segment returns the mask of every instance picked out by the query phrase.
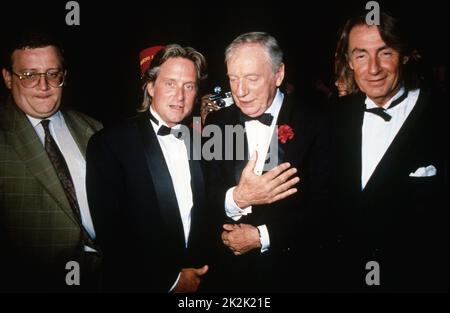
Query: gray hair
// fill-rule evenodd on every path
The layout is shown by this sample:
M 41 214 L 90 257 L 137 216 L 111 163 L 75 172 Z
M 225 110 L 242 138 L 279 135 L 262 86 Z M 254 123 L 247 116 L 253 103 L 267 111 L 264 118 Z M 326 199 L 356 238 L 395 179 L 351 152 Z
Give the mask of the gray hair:
M 191 47 L 183 47 L 177 44 L 170 44 L 172 45 L 167 45 L 164 49 L 160 50 L 154 57 L 149 68 L 144 75 L 143 79 L 145 80 L 144 91 L 144 97 L 143 101 L 141 105 L 137 111 L 142 112 L 147 111 L 151 103 L 152 97 L 148 93 L 146 88 L 147 84 L 151 82 L 155 82 L 158 76 L 162 64 L 166 62 L 169 58 L 184 58 L 189 60 L 193 62 L 195 66 L 196 70 L 197 78 L 197 88 L 199 82 L 207 77 L 205 72 L 207 67 L 207 63 L 205 57 L 198 51 Z
M 278 44 L 277 40 L 272 36 L 267 33 L 263 32 L 248 32 L 240 35 L 232 41 L 230 45 L 226 48 L 225 53 L 225 63 L 228 61 L 235 49 L 241 45 L 246 44 L 255 43 L 259 44 L 264 47 L 270 62 L 272 66 L 272 70 L 275 74 L 277 72 L 283 61 L 283 53 L 281 49 Z

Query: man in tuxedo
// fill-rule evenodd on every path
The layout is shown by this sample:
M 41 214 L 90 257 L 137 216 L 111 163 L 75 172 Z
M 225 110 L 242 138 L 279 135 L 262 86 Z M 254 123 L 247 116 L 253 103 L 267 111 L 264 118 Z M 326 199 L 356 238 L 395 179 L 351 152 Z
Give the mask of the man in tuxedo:
M 448 121 L 443 109 L 449 103 L 440 103 L 443 99 L 435 99 L 425 89 L 419 88 L 411 67 L 418 57 L 417 51 L 409 44 L 399 22 L 392 16 L 382 13 L 380 25 L 367 26 L 364 15 L 349 19 L 343 28 L 338 45 L 337 60 L 343 67 L 336 72 L 352 78 L 347 87 L 349 95 L 339 99 L 333 117 L 335 124 L 334 133 L 336 181 L 334 186 L 336 191 L 336 212 L 338 231 L 336 259 L 341 261 L 335 268 L 337 275 L 335 282 L 339 290 L 360 291 L 448 291 Z
M 192 141 L 184 125 L 179 124 L 192 112 L 199 82 L 202 78 L 206 65 L 204 57 L 194 49 L 173 44 L 166 46 L 155 55 L 146 73 L 146 85 L 149 101 L 144 101 L 139 115 L 116 127 L 98 132 L 89 142 L 87 154 L 87 181 L 89 202 L 92 208 L 94 224 L 97 231 L 97 241 L 104 255 L 103 288 L 107 291 L 174 292 L 194 292 L 198 290 L 201 280 L 209 270 L 205 260 L 208 249 L 206 244 L 209 238 L 203 179 L 199 155 L 191 146 Z
M 222 216 L 223 226 L 221 237 L 223 244 L 221 272 L 217 286 L 219 290 L 252 292 L 283 291 L 295 291 L 313 287 L 306 274 L 318 273 L 308 266 L 315 266 L 311 261 L 319 250 L 321 234 L 318 230 L 327 192 L 327 161 L 328 137 L 324 116 L 318 116 L 319 108 L 305 105 L 286 96 L 279 89 L 285 74 L 282 52 L 275 38 L 264 32 L 253 32 L 239 35 L 226 49 L 225 59 L 231 91 L 236 105 L 223 108 L 208 115 L 204 132 L 210 127 L 219 127 L 223 135 L 221 148 L 222 154 L 207 162 L 207 189 L 211 206 Z M 226 135 L 229 126 L 246 131 L 233 136 L 231 141 Z M 233 150 L 231 159 L 226 156 Z M 239 151 L 245 152 L 239 157 Z
M 66 74 L 63 52 L 58 43 L 47 34 L 32 32 L 18 36 L 6 54 L 2 75 L 7 88 L 11 91 L 10 97 L 0 107 L 0 238 L 3 252 L 0 262 L 0 291 L 95 291 L 96 273 L 100 259 L 93 244 L 95 234 L 89 210 L 85 187 L 85 150 L 90 136 L 102 127 L 100 123 L 80 112 L 62 110 L 62 95 Z M 70 261 L 78 261 L 80 285 L 66 285 L 66 276 L 73 268 Z

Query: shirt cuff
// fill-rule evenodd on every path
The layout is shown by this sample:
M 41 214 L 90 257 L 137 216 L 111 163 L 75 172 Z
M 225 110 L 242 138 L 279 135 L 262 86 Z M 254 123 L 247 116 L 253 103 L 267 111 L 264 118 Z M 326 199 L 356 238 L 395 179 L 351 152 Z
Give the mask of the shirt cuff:
M 227 191 L 225 198 L 225 212 L 228 217 L 234 219 L 232 220 L 237 221 L 243 216 L 252 213 L 252 206 L 249 206 L 243 209 L 239 208 L 235 202 L 233 198 L 233 192 L 235 188 L 234 186 Z
M 175 282 L 170 289 L 169 292 L 172 292 L 174 288 L 175 288 L 179 281 L 181 274 L 181 272 L 180 272 L 177 277 L 176 281 Z
M 259 230 L 261 246 L 261 253 L 263 253 L 269 250 L 270 246 L 270 240 L 268 230 L 266 225 L 259 225 L 261 226 L 257 226 L 258 230 Z

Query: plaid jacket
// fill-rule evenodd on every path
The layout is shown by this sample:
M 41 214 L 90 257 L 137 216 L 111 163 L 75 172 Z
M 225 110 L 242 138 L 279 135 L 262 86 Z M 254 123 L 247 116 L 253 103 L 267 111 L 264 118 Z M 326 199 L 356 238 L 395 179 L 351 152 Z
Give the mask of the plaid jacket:
M 79 260 L 84 256 L 80 246 L 81 230 L 76 220 L 54 169 L 33 127 L 26 116 L 9 99 L 5 105 L 0 105 L 0 242 L 4 248 L 0 263 L 4 262 L 8 265 L 4 270 L 10 272 L 9 268 L 16 269 L 20 266 L 32 267 L 34 271 L 45 273 L 47 269 L 64 264 L 70 260 Z M 63 112 L 64 118 L 71 133 L 84 157 L 89 138 L 101 128 L 101 124 L 88 116 L 73 111 Z

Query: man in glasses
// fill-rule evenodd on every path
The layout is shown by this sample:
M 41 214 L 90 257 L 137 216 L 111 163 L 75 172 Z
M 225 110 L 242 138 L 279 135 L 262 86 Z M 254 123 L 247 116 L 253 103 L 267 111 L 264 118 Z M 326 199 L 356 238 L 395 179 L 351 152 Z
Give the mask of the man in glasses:
M 11 94 L 0 108 L 0 242 L 3 251 L 0 263 L 0 291 L 52 291 L 93 290 L 94 270 L 99 260 L 93 242 L 95 233 L 89 211 L 85 188 L 85 149 L 90 136 L 102 127 L 100 123 L 80 113 L 61 110 L 61 100 L 66 75 L 63 52 L 56 42 L 46 34 L 28 32 L 16 40 L 7 53 L 2 71 L 4 81 Z

